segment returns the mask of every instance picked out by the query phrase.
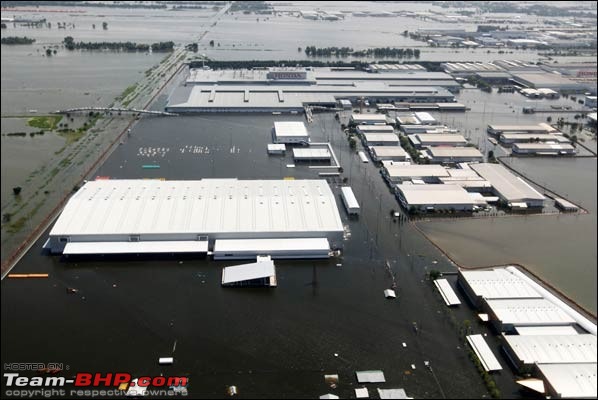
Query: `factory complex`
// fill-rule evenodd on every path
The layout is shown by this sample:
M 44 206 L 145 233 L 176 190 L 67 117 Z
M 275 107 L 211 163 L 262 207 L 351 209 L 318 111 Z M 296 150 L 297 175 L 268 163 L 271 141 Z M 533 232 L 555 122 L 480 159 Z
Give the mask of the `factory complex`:
M 459 92 L 460 86 L 450 75 L 443 72 L 432 72 L 416 70 L 409 70 L 396 72 L 378 73 L 352 69 L 339 69 L 319 67 L 309 68 L 278 68 L 273 67 L 265 69 L 241 70 L 225 70 L 191 69 L 185 85 L 176 89 L 168 100 L 166 110 L 179 113 L 186 112 L 196 113 L 209 112 L 302 112 L 305 106 L 314 106 L 332 108 L 338 107 L 343 108 L 346 101 L 355 102 L 367 99 L 377 102 L 422 103 L 442 104 L 455 102 L 454 93 Z
M 490 326 L 501 339 L 500 352 L 506 361 L 520 375 L 529 376 L 516 382 L 540 395 L 556 398 L 591 398 L 596 396 L 597 385 L 596 380 L 598 350 L 596 336 L 596 324 L 591 321 L 516 268 L 510 267 L 487 270 L 458 270 L 457 286 L 473 308 L 477 310 L 479 319 Z M 478 335 L 477 342 L 472 346 L 483 365 L 492 365 L 491 371 L 504 369 L 489 346 L 488 347 L 483 336 Z

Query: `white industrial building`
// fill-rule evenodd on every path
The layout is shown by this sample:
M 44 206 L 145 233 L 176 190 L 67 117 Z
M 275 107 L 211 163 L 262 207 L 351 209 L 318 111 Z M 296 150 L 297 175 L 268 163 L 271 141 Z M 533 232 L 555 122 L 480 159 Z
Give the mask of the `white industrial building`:
M 362 137 L 364 146 L 399 146 L 400 142 L 399 138 L 396 134 L 392 133 L 366 133 L 362 135 Z
M 490 300 L 495 299 L 541 299 L 542 295 L 536 291 L 533 287 L 513 273 L 506 269 L 502 268 L 490 270 L 459 270 L 458 280 L 458 284 L 472 304 L 477 308 L 482 308 L 486 299 Z
M 553 398 L 572 399 L 596 398 L 598 390 L 597 381 L 597 365 L 594 358 L 594 363 L 558 364 L 538 364 L 536 369 L 538 374 L 545 383 L 545 393 Z
M 382 170 L 382 174 L 387 181 L 391 183 L 400 183 L 414 179 L 422 180 L 427 183 L 437 183 L 439 178 L 444 177 L 450 177 L 449 173 L 446 168 L 439 165 L 411 164 L 403 165 L 399 164 L 397 165 L 393 164 L 391 165 L 385 165 Z
M 319 240 L 319 242 L 304 244 L 300 250 L 306 258 L 310 256 L 308 244 L 315 244 L 314 252 L 318 257 L 323 254 L 322 247 L 341 247 L 344 230 L 334 196 L 326 180 L 263 180 L 204 179 L 189 181 L 129 180 L 99 180 L 87 182 L 71 197 L 50 232 L 50 237 L 45 246 L 54 253 L 71 254 L 93 254 L 186 253 L 205 254 L 212 245 L 216 248 L 225 248 L 226 243 L 218 244 L 222 240 L 235 239 L 245 252 L 267 255 L 262 244 L 250 240 L 261 239 L 271 246 L 279 239 L 290 239 L 290 247 L 279 243 L 275 249 L 279 257 L 285 256 L 285 249 L 297 256 L 294 246 L 302 240 Z
M 504 134 L 542 134 L 557 133 L 558 130 L 545 123 L 539 123 L 541 124 L 529 125 L 496 125 L 492 124 L 487 126 L 487 133 L 498 136 Z
M 522 179 L 514 175 L 502 165 L 489 163 L 482 163 L 478 164 L 472 164 L 471 168 L 479 174 L 483 178 L 491 183 L 494 191 L 509 207 L 516 208 L 539 207 L 543 207 L 546 198 Z
M 512 73 L 513 81 L 526 87 L 535 89 L 544 88 L 551 89 L 558 92 L 571 93 L 581 93 L 585 91 L 585 87 L 580 83 L 558 74 L 551 73 L 544 71 L 539 71 L 537 72 L 516 72 Z
M 356 131 L 361 134 L 370 133 L 392 133 L 395 131 L 394 130 L 393 126 L 389 125 L 359 125 L 356 127 Z
M 551 133 L 527 134 L 513 133 L 504 133 L 506 134 L 501 134 L 499 139 L 501 143 L 505 144 L 522 143 L 529 143 L 533 141 L 538 142 L 542 142 L 567 143 L 571 142 L 563 135 L 559 135 Z
M 403 133 L 407 135 L 414 134 L 442 134 L 457 133 L 458 131 L 454 129 L 451 129 L 444 125 L 401 125 L 400 129 Z
M 450 163 L 473 162 L 482 162 L 484 158 L 483 154 L 475 147 L 428 147 L 425 152 L 425 156 L 428 157 L 431 163 Z
M 395 186 L 398 201 L 407 209 L 415 209 L 423 211 L 451 210 L 460 211 L 472 211 L 474 203 L 469 193 L 459 185 L 445 184 L 399 184 Z
M 436 120 L 432 115 L 427 112 L 415 112 L 414 114 L 416 118 L 420 121 L 421 124 L 426 125 L 436 125 Z
M 407 115 L 401 115 L 396 117 L 396 121 L 398 125 L 421 125 L 421 123 L 419 119 L 413 114 L 409 114 Z
M 576 150 L 573 145 L 566 143 L 514 143 L 512 147 L 512 155 L 527 155 L 550 156 L 571 156 L 576 154 Z
M 573 325 L 577 322 L 569 315 L 559 307 L 548 300 L 543 298 L 540 299 L 518 298 L 516 299 L 485 299 L 485 306 L 484 308 L 488 315 L 489 320 L 498 332 L 514 332 L 517 326 L 546 326 Z
M 381 161 L 385 160 L 396 161 L 406 161 L 410 159 L 410 158 L 406 151 L 400 146 L 370 146 L 369 148 L 371 156 L 374 161 Z
M 582 334 L 578 335 L 549 335 L 535 336 L 503 335 L 504 343 L 504 348 L 511 362 L 520 370 L 525 367 L 531 368 L 536 364 L 596 364 L 597 356 L 597 340 L 596 336 L 589 334 Z
M 275 143 L 289 144 L 296 143 L 308 143 L 310 139 L 309 138 L 309 134 L 306 128 L 304 123 L 300 121 L 278 121 L 274 122 L 273 135 L 273 139 Z
M 351 123 L 358 125 L 370 125 L 377 124 L 386 125 L 388 122 L 386 116 L 383 114 L 352 114 L 350 120 Z
M 446 146 L 461 147 L 466 146 L 468 142 L 462 135 L 458 134 L 415 134 L 413 135 L 408 135 L 408 140 L 412 143 L 414 147 L 418 148 L 437 146 Z
M 328 148 L 293 148 L 293 157 L 295 161 L 329 161 L 332 157 L 330 152 Z

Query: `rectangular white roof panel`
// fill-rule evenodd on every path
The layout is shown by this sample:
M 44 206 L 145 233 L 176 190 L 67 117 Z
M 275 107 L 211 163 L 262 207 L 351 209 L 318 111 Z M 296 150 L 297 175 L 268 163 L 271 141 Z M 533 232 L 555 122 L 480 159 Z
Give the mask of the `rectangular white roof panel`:
M 597 357 L 597 343 L 596 336 L 589 334 L 583 334 L 579 335 L 530 336 L 510 335 L 502 335 L 516 358 L 525 364 L 558 364 L 581 363 L 596 363 Z
M 461 303 L 455 292 L 449 283 L 446 279 L 435 279 L 434 282 L 447 306 L 459 305 Z
M 304 123 L 300 121 L 278 121 L 274 123 L 275 133 L 277 137 L 305 137 L 310 136 L 306 128 Z
M 377 370 L 371 371 L 357 371 L 356 374 L 358 383 L 381 383 L 385 382 L 385 379 L 383 371 Z
M 461 270 L 460 273 L 476 295 L 488 299 L 542 298 L 542 296 L 527 283 L 506 269 L 493 269 L 495 270 L 475 271 L 471 271 Z
M 263 261 L 227 267 L 223 268 L 222 279 L 222 283 L 223 285 L 232 283 L 257 279 L 270 277 L 275 275 L 275 269 L 274 262 L 270 260 L 266 261 Z
M 341 187 L 341 189 L 342 195 L 345 201 L 348 208 L 359 208 L 359 205 L 355 196 L 351 188 L 352 187 Z
M 71 255 L 102 254 L 139 254 L 162 253 L 207 253 L 208 249 L 208 241 L 142 241 L 138 242 L 71 242 L 67 243 L 62 254 Z
M 594 362 L 585 364 L 539 364 L 538 367 L 541 373 L 560 398 L 596 398 L 597 394 L 597 366 L 595 357 Z
M 466 337 L 468 342 L 478 357 L 483 366 L 486 371 L 491 371 L 502 370 L 502 367 L 492 351 L 481 334 L 474 335 L 470 335 Z
M 412 164 L 410 165 L 389 165 L 385 167 L 389 176 L 394 177 L 408 178 L 415 177 L 448 177 L 449 175 L 446 168 L 439 165 Z
M 560 308 L 548 300 L 544 299 L 501 299 L 497 300 L 486 300 L 486 302 L 498 319 L 504 324 L 509 324 L 525 326 L 541 325 L 561 325 L 574 324 L 576 321 Z
M 502 165 L 489 163 L 482 163 L 478 164 L 472 164 L 471 168 L 475 170 L 481 177 L 489 181 L 497 192 L 499 192 L 502 197 L 511 202 L 525 199 L 540 200 L 544 200 L 545 197 L 525 182 L 514 175 Z
M 580 333 L 572 326 L 545 326 L 527 327 L 523 327 L 519 326 L 514 328 L 519 335 L 525 336 L 558 335 L 577 335 Z
M 295 238 L 291 239 L 216 239 L 214 246 L 214 252 L 227 252 L 250 251 L 258 251 L 266 253 L 270 251 L 285 251 L 290 250 L 299 251 L 303 250 L 307 251 L 312 250 L 329 250 L 330 246 L 327 238 Z
M 50 236 L 74 236 L 79 235 L 194 234 L 272 232 L 278 233 L 323 232 L 342 232 L 343 228 L 335 198 L 326 180 L 260 180 L 204 179 L 192 181 L 125 180 L 100 180 L 88 182 L 71 197 L 51 231 Z
M 428 204 L 432 205 L 449 204 L 473 204 L 473 200 L 466 190 L 459 185 L 445 184 L 420 184 L 416 185 L 400 184 L 395 187 L 400 190 L 407 203 L 411 205 L 421 205 Z

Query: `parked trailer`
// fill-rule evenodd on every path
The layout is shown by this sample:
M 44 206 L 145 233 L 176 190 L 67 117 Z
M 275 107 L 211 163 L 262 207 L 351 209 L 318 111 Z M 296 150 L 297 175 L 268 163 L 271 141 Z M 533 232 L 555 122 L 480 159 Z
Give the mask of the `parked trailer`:
M 359 214 L 360 210 L 359 205 L 351 188 L 347 186 L 341 188 L 342 199 L 348 213 L 349 214 Z
M 359 157 L 363 163 L 368 163 L 369 161 L 366 155 L 363 151 L 359 151 L 358 154 Z

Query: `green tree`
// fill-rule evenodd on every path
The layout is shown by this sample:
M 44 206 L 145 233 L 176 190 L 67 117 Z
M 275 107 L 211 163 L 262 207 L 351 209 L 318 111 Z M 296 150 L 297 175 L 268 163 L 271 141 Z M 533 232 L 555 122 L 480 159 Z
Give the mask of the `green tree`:
M 46 56 L 52 56 L 52 50 L 48 48 L 47 50 L 46 48 Z
M 102 25 L 103 29 L 106 30 L 108 29 L 108 24 L 107 22 L 103 22 Z

